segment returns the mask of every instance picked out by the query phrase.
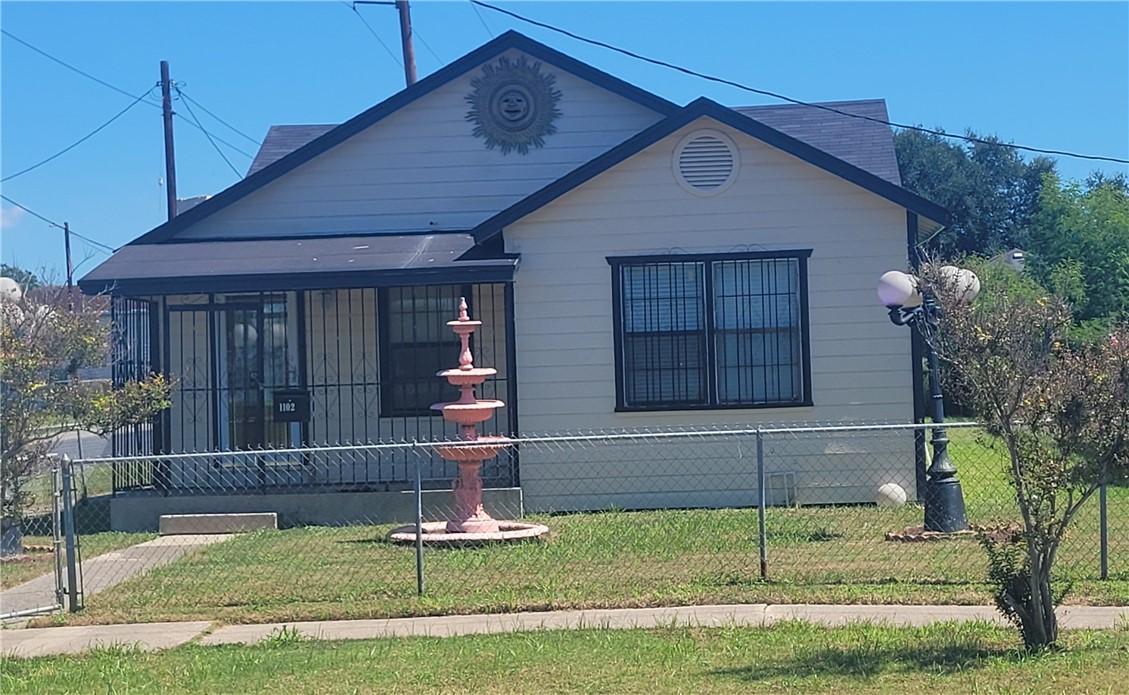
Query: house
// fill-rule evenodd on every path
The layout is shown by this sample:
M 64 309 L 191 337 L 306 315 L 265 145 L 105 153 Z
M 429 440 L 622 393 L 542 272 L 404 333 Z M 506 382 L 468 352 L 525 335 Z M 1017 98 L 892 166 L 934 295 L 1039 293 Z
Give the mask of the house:
M 679 106 L 511 31 L 341 125 L 273 127 L 245 179 L 132 241 L 81 280 L 83 291 L 111 294 L 122 340 L 120 376 L 163 370 L 179 381 L 172 408 L 152 427 L 125 431 L 116 443 L 118 454 L 251 450 L 357 442 L 441 439 L 455 434 L 428 406 L 453 395 L 434 372 L 455 362 L 455 337 L 445 326 L 463 295 L 483 326 L 475 336 L 476 362 L 499 370 L 479 395 L 507 402 L 483 431 L 536 433 L 793 422 L 908 421 L 916 411 L 910 332 L 890 324 L 873 291 L 882 272 L 905 267 L 916 245 L 942 229 L 946 211 L 901 187 L 884 101 L 866 100 L 820 105 L 729 108 L 704 98 Z M 646 473 L 646 456 L 618 460 L 619 482 L 599 481 L 608 463 L 598 455 L 567 459 L 539 449 L 501 457 L 483 471 L 488 485 L 521 486 L 529 507 L 563 509 L 750 504 L 749 480 L 730 478 L 705 449 L 694 452 L 695 484 Z M 120 491 L 314 487 L 337 490 L 395 489 L 410 480 L 407 459 L 366 453 L 318 465 L 264 455 L 205 465 L 187 456 L 116 477 Z M 816 447 L 811 456 L 839 455 L 846 474 L 833 484 L 797 482 L 803 502 L 872 501 L 876 484 L 893 480 L 912 491 L 915 465 L 912 436 L 891 451 L 867 451 L 859 441 Z M 440 461 L 427 477 L 450 479 Z

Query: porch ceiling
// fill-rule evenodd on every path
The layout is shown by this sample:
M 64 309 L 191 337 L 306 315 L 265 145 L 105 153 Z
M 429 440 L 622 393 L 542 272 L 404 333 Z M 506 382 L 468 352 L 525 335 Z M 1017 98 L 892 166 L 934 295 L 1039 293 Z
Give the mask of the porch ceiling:
M 80 289 L 89 294 L 103 293 L 137 295 L 363 287 L 407 285 L 500 282 L 511 281 L 518 261 L 517 257 L 456 260 L 475 245 L 470 234 L 452 233 L 447 234 L 342 236 L 128 245 L 79 281 Z

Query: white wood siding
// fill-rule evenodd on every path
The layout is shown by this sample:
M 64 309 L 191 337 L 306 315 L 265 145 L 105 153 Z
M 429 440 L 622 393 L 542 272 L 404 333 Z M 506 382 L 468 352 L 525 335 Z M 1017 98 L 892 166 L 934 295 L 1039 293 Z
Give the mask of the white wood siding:
M 701 119 L 579 187 L 505 230 L 508 251 L 522 254 L 515 287 L 519 394 L 522 431 L 543 433 L 565 431 L 844 421 L 908 421 L 912 415 L 909 330 L 891 325 L 875 294 L 876 281 L 885 270 L 906 268 L 905 210 L 859 187 L 710 119 Z M 811 370 L 813 407 L 633 413 L 616 413 L 610 256 L 813 249 L 808 263 Z M 715 128 L 729 133 L 740 149 L 740 172 L 731 189 L 715 197 L 693 197 L 676 182 L 672 167 L 673 150 L 683 135 L 698 128 Z M 526 499 L 533 508 L 581 508 L 595 499 L 585 480 L 602 469 L 599 457 L 581 464 L 548 453 L 523 451 L 521 463 Z M 845 488 L 836 492 L 800 492 L 801 500 L 872 501 L 876 481 L 913 482 L 912 438 L 907 434 L 891 452 L 839 457 L 844 479 L 832 487 L 826 478 L 800 477 L 799 486 Z M 685 499 L 677 493 L 686 483 L 656 481 L 654 458 L 643 457 L 633 462 L 621 461 L 607 475 L 640 482 L 619 482 L 619 506 L 678 505 L 676 501 L 732 503 L 735 483 L 725 474 L 694 478 L 700 489 Z M 788 470 L 813 470 L 823 464 L 798 462 L 784 464 Z M 708 449 L 698 449 L 688 458 L 696 463 L 712 457 Z M 744 491 L 755 490 L 755 478 L 745 480 Z M 673 468 L 673 482 L 686 465 Z
M 323 233 L 362 233 L 468 229 L 660 119 L 657 113 L 550 65 L 542 64 L 542 71 L 556 75 L 556 88 L 562 92 L 555 133 L 545 137 L 545 146 L 523 155 L 486 149 L 483 139 L 472 136 L 473 124 L 465 119 L 471 79 L 480 74 L 479 67 L 439 88 L 355 136 L 179 234 L 179 239 Z M 515 60 L 521 52 L 512 51 L 508 56 Z

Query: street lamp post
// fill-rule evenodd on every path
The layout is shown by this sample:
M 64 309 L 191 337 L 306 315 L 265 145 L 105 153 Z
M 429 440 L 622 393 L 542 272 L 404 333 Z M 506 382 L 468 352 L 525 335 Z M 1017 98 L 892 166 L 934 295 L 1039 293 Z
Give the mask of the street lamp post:
M 928 294 L 924 296 L 918 291 L 917 278 L 899 271 L 889 271 L 880 278 L 878 289 L 879 298 L 889 311 L 890 320 L 897 325 L 908 325 L 922 336 L 926 346 L 929 365 L 933 425 L 931 444 L 933 451 L 932 462 L 926 473 L 924 531 L 950 533 L 968 529 L 967 515 L 960 482 L 947 450 L 949 441 L 944 423 L 943 395 L 940 384 L 939 361 L 932 334 L 932 327 L 941 310 L 935 298 Z M 979 280 L 971 271 L 946 265 L 940 271 L 943 280 L 954 283 L 960 290 L 964 301 L 971 302 L 979 291 Z

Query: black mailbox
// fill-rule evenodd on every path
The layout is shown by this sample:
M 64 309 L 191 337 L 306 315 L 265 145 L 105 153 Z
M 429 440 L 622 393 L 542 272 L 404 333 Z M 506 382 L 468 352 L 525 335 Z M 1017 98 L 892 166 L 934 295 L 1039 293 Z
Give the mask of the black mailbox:
M 273 395 L 273 421 L 278 422 L 307 422 L 310 418 L 310 399 L 308 391 L 299 389 L 290 389 L 286 390 L 274 390 Z

